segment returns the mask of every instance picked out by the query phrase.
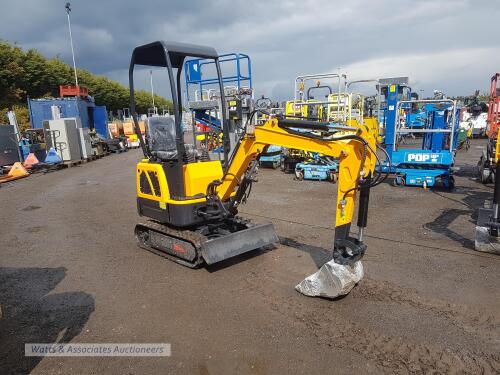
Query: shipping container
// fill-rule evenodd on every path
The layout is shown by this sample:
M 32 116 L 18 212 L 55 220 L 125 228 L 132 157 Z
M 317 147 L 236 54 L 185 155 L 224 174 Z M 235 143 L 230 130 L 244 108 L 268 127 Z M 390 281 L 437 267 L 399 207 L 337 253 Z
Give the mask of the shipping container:
M 62 118 L 72 118 L 76 117 L 80 118 L 83 128 L 95 128 L 98 134 L 108 139 L 107 122 L 107 114 L 105 106 L 96 106 L 92 97 L 86 98 L 75 97 L 59 98 L 28 99 L 28 104 L 31 124 L 34 129 L 42 129 L 44 120 L 54 120 L 52 107 L 56 106 L 59 110 Z

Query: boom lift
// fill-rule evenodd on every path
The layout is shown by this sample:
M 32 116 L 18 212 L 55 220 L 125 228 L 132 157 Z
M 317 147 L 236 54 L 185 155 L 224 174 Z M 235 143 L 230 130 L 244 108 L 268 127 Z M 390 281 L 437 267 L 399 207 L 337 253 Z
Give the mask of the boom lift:
M 333 257 L 336 264 L 352 265 L 364 255 L 367 246 L 363 243 L 363 230 L 367 223 L 370 188 L 381 182 L 384 176 L 380 174 L 374 174 L 376 162 L 375 140 L 365 127 L 355 128 L 343 126 L 334 127 L 322 122 L 277 117 L 271 118 L 261 125 L 253 125 L 251 119 L 244 128 L 233 152 L 229 155 L 228 134 L 225 97 L 221 96 L 223 141 L 225 157 L 223 162 L 206 160 L 196 151 L 196 146 L 185 143 L 181 125 L 181 71 L 186 58 L 212 59 L 215 64 L 220 90 L 223 94 L 219 57 L 214 48 L 174 42 L 158 41 L 134 48 L 129 71 L 131 109 L 137 129 L 134 93 L 134 69 L 136 65 L 165 67 L 168 73 L 174 109 L 173 117 L 158 117 L 150 121 L 146 143 L 139 137 L 145 158 L 138 163 L 136 171 L 138 214 L 148 219 L 136 226 L 135 233 L 139 246 L 189 267 L 197 267 L 205 263 L 210 265 L 252 250 L 275 243 L 278 239 L 272 224 L 255 225 L 248 220 L 238 216 L 238 206 L 247 199 L 253 182 L 259 154 L 264 153 L 270 145 L 316 152 L 336 158 L 340 162 Z M 355 208 L 355 199 L 359 190 L 360 195 L 357 221 L 358 237 L 351 237 L 350 230 Z M 321 131 L 324 135 L 315 135 L 312 131 Z
M 500 87 L 497 86 L 500 78 L 500 73 L 497 73 L 491 77 L 490 94 L 488 107 L 487 128 L 486 133 L 488 137 L 486 152 L 483 151 L 482 155 L 478 164 L 479 177 L 481 182 L 485 184 L 494 181 L 494 177 L 496 169 L 496 153 L 498 133 L 498 129 L 500 125 Z

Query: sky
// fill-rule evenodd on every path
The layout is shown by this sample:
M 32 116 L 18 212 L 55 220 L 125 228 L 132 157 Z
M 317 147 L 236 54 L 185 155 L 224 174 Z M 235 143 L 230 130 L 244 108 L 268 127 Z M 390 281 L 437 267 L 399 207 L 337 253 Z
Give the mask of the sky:
M 119 81 L 128 86 L 128 66 L 133 47 L 158 40 L 170 40 L 212 46 L 220 53 L 239 52 L 249 54 L 252 60 L 253 85 L 257 96 L 264 95 L 279 101 L 294 97 L 294 77 L 303 74 L 345 72 L 349 80 L 402 76 L 408 76 L 413 90 L 428 96 L 436 88 L 451 96 L 472 94 L 477 89 L 486 92 L 489 88 L 489 78 L 500 69 L 500 0 L 263 0 L 133 0 L 73 0 L 71 16 L 77 66 Z M 35 48 L 48 57 L 58 56 L 63 60 L 72 63 L 64 0 L 3 0 L 0 16 L 0 39 L 17 43 L 24 48 Z M 167 91 L 161 73 L 157 80 L 155 72 L 155 90 L 164 95 Z M 148 74 L 138 75 L 138 87 L 149 89 Z

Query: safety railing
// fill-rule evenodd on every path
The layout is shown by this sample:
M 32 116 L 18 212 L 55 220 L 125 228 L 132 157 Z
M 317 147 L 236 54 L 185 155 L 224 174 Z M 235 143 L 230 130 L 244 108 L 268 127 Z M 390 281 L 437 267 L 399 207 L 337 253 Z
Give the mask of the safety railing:
M 414 134 L 419 133 L 423 134 L 438 133 L 442 133 L 449 134 L 450 139 L 449 142 L 449 151 L 453 152 L 454 143 L 453 141 L 455 132 L 456 122 L 456 110 L 457 104 L 455 100 L 449 99 L 432 99 L 428 100 L 409 100 L 399 101 L 396 106 L 396 123 L 393 142 L 393 151 L 397 150 L 399 134 Z M 451 115 L 446 118 L 447 127 L 440 129 L 433 129 L 424 127 L 420 129 L 407 128 L 406 125 L 406 112 L 402 110 L 405 105 L 414 105 L 417 104 L 444 104 L 443 108 L 439 109 L 437 107 L 434 111 L 441 110 L 451 109 Z M 405 118 L 403 119 L 403 114 Z

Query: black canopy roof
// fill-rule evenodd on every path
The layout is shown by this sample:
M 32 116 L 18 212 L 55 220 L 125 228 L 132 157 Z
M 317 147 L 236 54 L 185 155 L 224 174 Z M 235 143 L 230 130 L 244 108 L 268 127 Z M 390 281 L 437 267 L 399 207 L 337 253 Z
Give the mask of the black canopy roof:
M 167 63 L 165 58 L 165 54 L 168 53 L 173 68 L 180 68 L 185 56 L 204 58 L 211 58 L 216 59 L 218 55 L 215 49 L 211 47 L 178 42 L 166 41 L 158 41 L 136 47 L 133 52 L 132 57 L 132 64 L 151 66 L 166 67 Z

